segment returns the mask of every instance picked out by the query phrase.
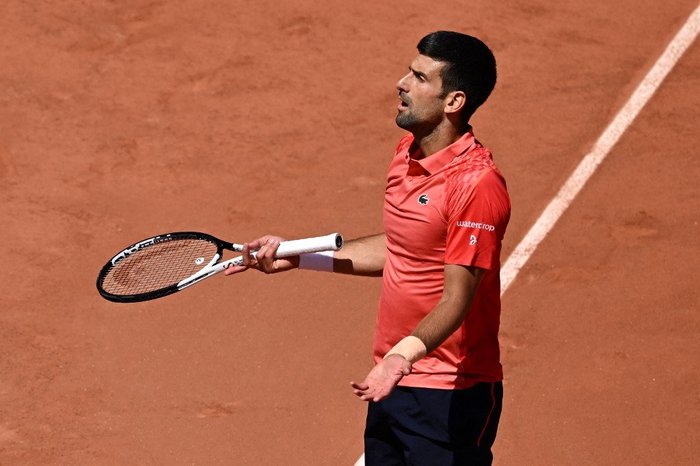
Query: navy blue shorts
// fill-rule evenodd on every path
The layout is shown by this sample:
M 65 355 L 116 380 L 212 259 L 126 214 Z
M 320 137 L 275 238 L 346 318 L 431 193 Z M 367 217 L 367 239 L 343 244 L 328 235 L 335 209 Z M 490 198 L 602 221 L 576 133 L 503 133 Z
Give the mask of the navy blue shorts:
M 481 383 L 467 389 L 455 390 L 397 387 L 387 399 L 377 403 L 369 402 L 365 434 L 365 466 L 434 466 L 491 465 L 493 458 L 491 448 L 495 439 L 502 406 L 503 387 L 501 382 L 493 383 Z

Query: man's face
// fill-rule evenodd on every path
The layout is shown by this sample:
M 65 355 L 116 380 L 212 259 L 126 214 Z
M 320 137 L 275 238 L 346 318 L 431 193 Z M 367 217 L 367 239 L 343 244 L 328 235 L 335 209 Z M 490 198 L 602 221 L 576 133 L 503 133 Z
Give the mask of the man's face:
M 396 86 L 399 93 L 400 102 L 398 106 L 398 113 L 396 117 L 396 125 L 411 132 L 429 132 L 442 121 L 444 117 L 445 100 L 442 94 L 442 85 L 441 72 L 446 64 L 423 55 L 418 55 L 409 66 L 409 72 L 399 80 Z

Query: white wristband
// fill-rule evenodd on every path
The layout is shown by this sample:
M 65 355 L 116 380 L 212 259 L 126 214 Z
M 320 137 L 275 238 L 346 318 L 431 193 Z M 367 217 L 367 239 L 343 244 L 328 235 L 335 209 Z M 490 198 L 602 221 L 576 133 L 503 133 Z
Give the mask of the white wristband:
M 418 337 L 412 336 L 407 336 L 400 341 L 390 350 L 386 354 L 385 358 L 393 354 L 397 354 L 402 356 L 412 364 L 426 356 L 427 352 L 427 347 Z
M 333 272 L 333 263 L 334 251 L 322 251 L 322 252 L 302 254 L 299 257 L 299 269 Z

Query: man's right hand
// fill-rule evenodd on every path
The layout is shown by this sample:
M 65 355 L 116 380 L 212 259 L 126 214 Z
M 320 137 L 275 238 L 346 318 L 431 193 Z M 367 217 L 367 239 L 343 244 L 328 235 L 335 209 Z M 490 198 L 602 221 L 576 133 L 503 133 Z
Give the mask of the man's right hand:
M 243 258 L 243 265 L 229 268 L 224 271 L 225 275 L 229 275 L 241 272 L 252 268 L 268 274 L 281 272 L 297 268 L 299 263 L 299 257 L 295 256 L 284 258 L 275 258 L 275 254 L 279 246 L 280 242 L 285 241 L 283 238 L 270 235 L 266 235 L 248 243 L 244 243 L 244 248 L 241 254 Z M 256 251 L 255 257 L 251 253 L 251 251 Z

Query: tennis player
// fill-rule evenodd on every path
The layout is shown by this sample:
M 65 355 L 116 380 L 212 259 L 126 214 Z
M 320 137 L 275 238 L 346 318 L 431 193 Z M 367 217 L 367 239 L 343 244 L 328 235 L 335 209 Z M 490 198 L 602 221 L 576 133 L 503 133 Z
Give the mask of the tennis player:
M 494 164 L 491 153 L 476 140 L 469 122 L 472 115 L 487 99 L 496 84 L 496 62 L 489 48 L 477 38 L 456 32 L 438 31 L 423 37 L 418 44 L 418 54 L 397 84 L 399 102 L 396 123 L 409 133 L 399 143 L 389 167 L 385 195 L 383 233 L 350 241 L 339 251 L 276 260 L 273 255 L 282 238 L 267 235 L 245 245 L 244 266 L 228 270 L 229 275 L 252 267 L 270 274 L 297 268 L 359 275 L 382 276 L 383 283 L 373 344 L 375 365 L 363 381 L 350 383 L 356 396 L 369 403 L 365 434 L 365 465 L 491 465 L 492 451 L 502 406 L 502 369 L 499 359 L 500 282 L 499 277 L 501 244 L 510 215 L 510 202 L 504 178 Z M 250 258 L 249 251 L 258 249 L 257 259 Z

